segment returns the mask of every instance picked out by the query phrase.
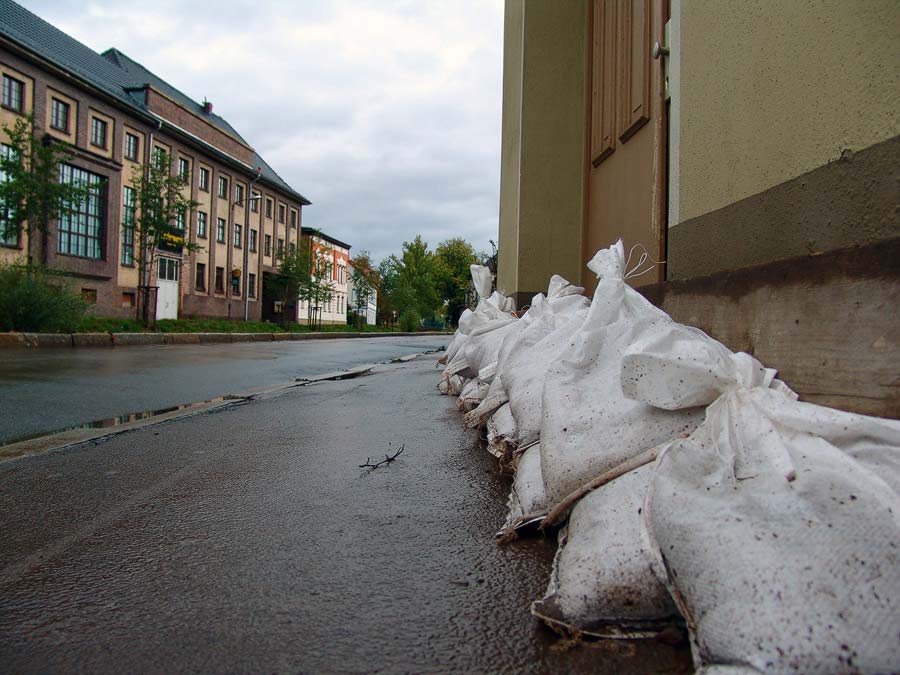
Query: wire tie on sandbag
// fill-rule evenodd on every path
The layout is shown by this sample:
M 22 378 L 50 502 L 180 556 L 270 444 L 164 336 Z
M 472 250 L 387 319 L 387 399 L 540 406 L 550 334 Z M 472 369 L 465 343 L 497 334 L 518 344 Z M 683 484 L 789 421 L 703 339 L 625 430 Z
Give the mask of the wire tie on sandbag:
M 640 242 L 632 246 L 625 264 L 626 271 L 623 277 L 624 280 L 640 276 L 654 269 L 656 265 L 666 264 L 666 261 L 657 261 L 650 257 L 646 249 Z M 632 259 L 634 251 L 639 247 L 642 252 L 637 263 L 629 270 L 629 265 Z M 639 269 L 649 260 L 653 263 L 644 270 Z

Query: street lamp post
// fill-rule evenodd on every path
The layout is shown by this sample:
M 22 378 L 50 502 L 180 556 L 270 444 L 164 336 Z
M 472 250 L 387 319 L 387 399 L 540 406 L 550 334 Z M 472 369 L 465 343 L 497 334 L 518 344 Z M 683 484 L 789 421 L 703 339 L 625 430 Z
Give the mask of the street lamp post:
M 261 167 L 257 167 L 256 171 L 256 175 L 250 182 L 248 186 L 248 192 L 244 199 L 234 202 L 234 206 L 244 201 L 244 211 L 245 217 L 243 239 L 243 260 L 244 290 L 244 321 L 247 322 L 249 318 L 249 295 L 250 285 L 249 280 L 250 276 L 248 271 L 249 263 L 250 219 L 250 212 L 249 203 L 262 197 L 253 197 L 253 186 L 259 179 L 261 175 Z

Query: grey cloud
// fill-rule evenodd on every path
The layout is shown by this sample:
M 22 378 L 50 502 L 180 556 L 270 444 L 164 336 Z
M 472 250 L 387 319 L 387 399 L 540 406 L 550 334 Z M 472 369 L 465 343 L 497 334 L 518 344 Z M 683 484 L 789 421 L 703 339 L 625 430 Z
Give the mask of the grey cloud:
M 291 4 L 275 0 L 225 1 L 214 4 L 161 0 L 151 5 L 126 5 L 116 0 L 95 0 L 88 6 L 56 0 L 34 0 L 23 3 L 37 14 L 99 51 L 115 45 L 196 100 L 206 97 L 265 158 L 282 177 L 314 203 L 303 212 L 304 224 L 321 228 L 359 249 L 368 249 L 376 259 L 399 252 L 402 243 L 420 233 L 433 247 L 446 238 L 463 235 L 479 250 L 489 250 L 488 240 L 497 238 L 502 67 L 502 0 L 473 0 L 447 3 L 398 0 L 307 1 Z

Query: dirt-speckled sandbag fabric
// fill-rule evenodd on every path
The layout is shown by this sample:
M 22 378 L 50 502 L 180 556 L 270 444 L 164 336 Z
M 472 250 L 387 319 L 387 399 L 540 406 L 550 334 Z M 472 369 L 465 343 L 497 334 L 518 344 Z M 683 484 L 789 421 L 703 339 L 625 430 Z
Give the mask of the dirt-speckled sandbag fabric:
M 460 317 L 457 330 L 454 334 L 454 336 L 443 355 L 438 361 L 445 366 L 455 358 L 459 350 L 467 339 L 471 328 L 470 325 L 471 322 L 472 310 L 467 308 Z
M 466 355 L 467 349 L 473 336 L 483 335 L 491 331 L 502 327 L 516 320 L 513 314 L 513 301 L 497 291 L 490 293 L 492 280 L 490 271 L 484 266 L 472 265 L 470 269 L 473 281 L 479 300 L 475 310 L 461 316 L 459 326 L 445 358 L 441 358 L 446 364 L 441 379 L 448 379 L 455 375 L 474 379 L 482 365 L 469 362 Z
M 538 294 L 533 297 L 528 310 L 521 318 L 522 322 L 520 332 L 505 339 L 498 356 L 498 372 L 509 368 L 507 362 L 514 358 L 521 364 L 530 365 L 531 359 L 522 360 L 521 355 L 552 330 L 558 317 L 566 315 L 578 307 L 588 308 L 590 299 L 583 297 L 584 288 L 570 284 L 565 278 L 555 274 L 551 277 L 546 295 Z M 532 324 L 542 324 L 536 327 Z
M 725 672 L 719 667 L 738 665 L 761 672 L 836 673 L 891 673 L 900 666 L 900 422 L 851 414 L 794 400 L 782 391 L 758 387 L 751 389 L 739 388 L 726 393 L 708 408 L 706 421 L 688 438 L 675 441 L 660 455 L 644 509 L 644 532 L 664 579 L 687 621 L 696 663 L 710 672 Z
M 508 402 L 508 398 L 501 378 L 495 375 L 491 380 L 486 394 L 478 406 L 466 414 L 464 418 L 466 425 L 471 428 L 480 427 L 495 411 Z
M 488 449 L 490 453 L 497 457 L 505 457 L 509 448 L 506 442 L 506 438 L 515 436 L 515 421 L 510 411 L 508 404 L 504 404 L 490 417 L 487 423 L 487 431 Z
M 609 248 L 599 251 L 590 264 L 600 279 L 585 320 L 548 368 L 542 394 L 541 457 L 545 490 L 552 505 L 588 481 L 632 457 L 679 435 L 690 433 L 702 421 L 703 407 L 671 411 L 658 408 L 625 397 L 619 380 L 623 353 L 632 343 L 653 332 L 667 329 L 675 323 L 667 315 L 626 284 L 624 247 L 621 241 Z
M 554 359 L 569 342 L 572 335 L 584 320 L 590 303 L 581 293 L 583 288 L 568 286 L 556 292 L 556 296 L 539 302 L 537 297 L 526 317 L 531 315 L 531 321 L 517 336 L 515 343 L 505 343 L 498 361 L 498 372 L 502 379 L 517 425 L 518 439 L 509 439 L 525 446 L 539 438 L 542 415 L 542 392 L 547 370 Z
M 540 463 L 540 448 L 538 443 L 526 449 L 516 460 L 514 480 L 507 503 L 508 513 L 503 529 L 512 527 L 521 520 L 547 513 L 547 504 L 543 486 Z
M 457 408 L 463 412 L 467 412 L 477 407 L 488 391 L 489 385 L 476 379 L 470 379 L 462 389 L 457 400 Z
M 559 544 L 546 596 L 532 605 L 532 612 L 547 621 L 575 630 L 611 637 L 641 637 L 654 634 L 678 621 L 680 616 L 664 584 L 657 579 L 650 567 L 651 558 L 643 540 L 641 529 L 643 501 L 654 469 L 653 464 L 646 464 L 589 493 L 579 501 L 570 514 L 567 526 L 560 531 Z
M 550 281 L 546 298 L 541 293 L 534 296 L 531 307 L 521 318 L 506 325 L 490 323 L 491 329 L 475 328 L 464 348 L 464 354 L 470 369 L 478 369 L 477 379 L 492 385 L 481 404 L 466 417 L 466 424 L 471 427 L 479 426 L 501 405 L 509 400 L 505 388 L 496 382 L 501 366 L 509 357 L 521 351 L 521 339 L 531 324 L 555 312 L 565 312 L 567 308 L 579 299 L 586 304 L 586 299 L 579 295 L 585 289 L 572 285 L 559 275 L 553 275 Z

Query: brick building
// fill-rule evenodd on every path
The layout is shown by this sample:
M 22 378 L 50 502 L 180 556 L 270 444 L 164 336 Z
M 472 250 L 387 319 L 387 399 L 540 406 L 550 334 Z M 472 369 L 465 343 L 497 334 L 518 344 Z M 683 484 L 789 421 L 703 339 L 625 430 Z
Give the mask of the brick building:
M 0 72 L 3 88 L 0 124 L 11 127 L 18 115 L 34 114 L 36 132 L 69 143 L 76 154 L 61 170 L 61 179 L 97 181 L 97 193 L 74 218 L 50 222 L 46 264 L 68 274 L 99 316 L 134 316 L 139 298 L 138 271 L 134 262 L 135 232 L 125 224 L 135 197 L 131 177 L 134 170 L 165 151 L 173 170 L 188 179 L 191 199 L 200 204 L 183 225 L 185 239 L 201 247 L 192 253 L 177 246 L 162 251 L 147 283 L 153 288 L 150 313 L 160 319 L 193 316 L 244 318 L 244 289 L 248 289 L 248 314 L 251 319 L 261 318 L 262 275 L 275 272 L 276 254 L 299 242 L 303 207 L 311 203 L 284 181 L 228 122 L 213 112 L 211 103 L 197 103 L 115 48 L 99 54 L 10 0 L 0 0 Z M 0 241 L 0 262 L 41 256 L 40 241 L 30 241 L 24 232 Z

